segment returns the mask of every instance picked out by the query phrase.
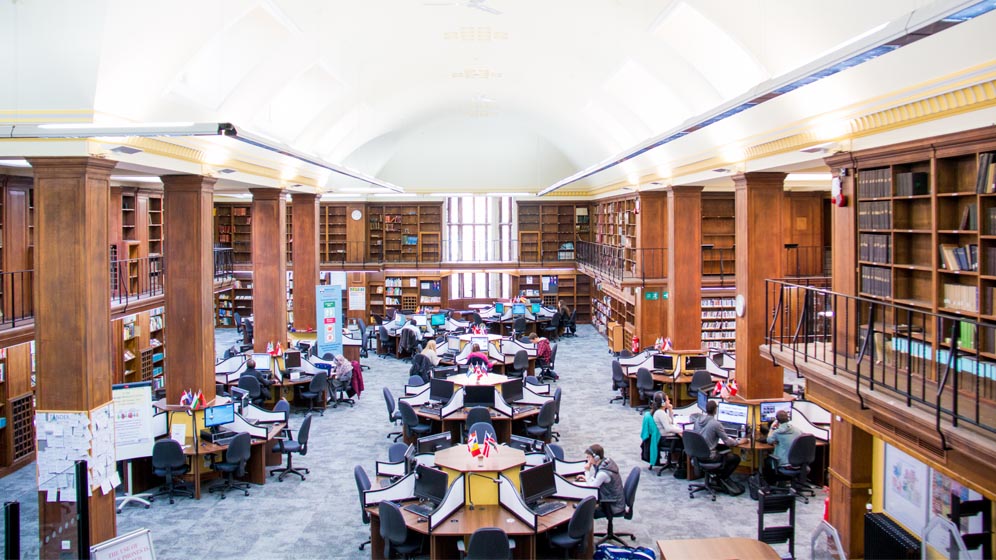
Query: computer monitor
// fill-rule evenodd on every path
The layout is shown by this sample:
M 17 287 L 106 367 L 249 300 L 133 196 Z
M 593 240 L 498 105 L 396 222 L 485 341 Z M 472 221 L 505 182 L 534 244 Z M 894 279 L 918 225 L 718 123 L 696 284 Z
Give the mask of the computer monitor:
M 449 352 L 458 353 L 461 349 L 461 342 L 459 336 L 447 336 L 447 349 Z
M 297 351 L 286 351 L 284 354 L 284 361 L 285 369 L 300 368 L 302 363 L 301 360 L 301 353 Z
M 476 344 L 482 352 L 488 352 L 488 340 L 489 340 L 487 336 L 483 336 L 481 337 L 472 337 L 470 340 L 471 347 Z
M 697 394 L 697 405 L 701 412 L 706 412 L 706 408 L 709 397 L 708 393 L 705 389 L 700 389 Z
M 443 313 L 436 313 L 431 315 L 430 320 L 430 326 L 435 327 L 440 327 L 445 325 L 446 319 L 446 315 Z
M 531 306 L 530 310 L 533 315 L 536 315 L 540 313 L 541 309 L 541 304 L 539 303 L 532 303 Z
M 685 371 L 705 370 L 707 367 L 707 356 L 685 356 Z
M 544 446 L 544 441 L 517 435 L 511 434 L 508 446 L 514 449 L 518 449 L 526 453 L 543 452 Z
M 672 355 L 662 354 L 655 354 L 653 357 L 653 369 L 663 371 L 674 371 L 674 360 Z
M 512 403 L 523 399 L 523 378 L 513 378 L 501 384 L 501 391 L 503 399 L 508 403 Z
M 153 433 L 153 437 L 165 436 L 168 432 L 168 413 L 164 411 L 160 412 L 154 413 L 152 419 Z
M 253 353 L 251 356 L 256 365 L 255 364 L 255 369 L 263 371 L 267 371 L 271 370 L 271 358 L 269 354 L 265 353 Z
M 414 320 L 416 326 L 423 327 L 427 325 L 427 317 L 424 315 L 415 315 L 411 318 Z
M 431 376 L 434 379 L 440 379 L 445 380 L 449 376 L 450 372 L 447 368 L 433 368 Z
M 464 406 L 468 408 L 477 406 L 486 407 L 494 407 L 495 387 L 488 385 L 468 385 L 464 387 Z
M 717 415 L 717 420 L 723 423 L 744 425 L 748 424 L 749 410 L 748 404 L 738 404 L 726 402 L 722 402 L 718 404 Z
M 453 382 L 448 381 L 444 379 L 440 379 L 435 377 L 430 380 L 430 387 L 429 400 L 443 403 L 443 404 L 447 403 L 453 394 L 454 386 Z
M 416 458 L 416 448 L 414 444 L 410 444 L 406 450 L 403 460 L 405 464 L 405 473 L 406 475 L 411 473 L 415 470 L 415 466 L 418 464 Z
M 233 402 L 237 404 L 240 411 L 245 409 L 250 404 L 250 396 L 248 391 L 237 387 L 231 387 L 229 390 L 231 394 Z
M 417 441 L 417 454 L 430 454 L 452 447 L 451 434 L 449 431 L 419 438 Z
M 400 327 L 405 325 L 406 321 L 404 314 L 400 313 L 396 313 L 395 320 L 395 324 Z
M 760 408 L 761 422 L 773 422 L 776 418 L 776 413 L 780 410 L 784 410 L 788 413 L 790 420 L 793 409 L 793 401 L 775 401 L 773 402 L 762 402 Z
M 228 404 L 214 406 L 204 409 L 204 423 L 205 427 L 214 427 L 219 426 L 233 422 L 235 418 L 235 407 L 233 403 L 226 403 Z
M 505 307 L 504 303 L 500 302 L 496 302 L 494 305 L 494 310 L 496 314 L 500 315 L 504 314 L 505 308 Z
M 525 315 L 526 309 L 525 304 L 521 303 L 514 303 L 512 306 L 512 315 L 515 316 Z
M 551 461 L 540 464 L 540 465 L 522 470 L 519 475 L 522 497 L 526 504 L 532 506 L 544 498 L 556 494 L 555 463 Z
M 420 464 L 415 469 L 416 476 L 414 490 L 414 494 L 417 498 L 430 501 L 436 504 L 440 503 L 445 497 L 446 491 L 448 487 L 448 475 L 443 471 L 424 466 Z

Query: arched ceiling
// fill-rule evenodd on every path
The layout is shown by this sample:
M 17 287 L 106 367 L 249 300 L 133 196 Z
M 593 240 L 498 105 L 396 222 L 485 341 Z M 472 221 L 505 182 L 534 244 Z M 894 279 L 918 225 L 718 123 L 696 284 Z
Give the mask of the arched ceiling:
M 231 122 L 292 147 L 411 189 L 535 191 L 740 97 L 760 84 L 786 76 L 918 10 L 940 10 L 960 2 L 919 0 L 841 0 L 831 3 L 812 0 L 239 0 L 144 2 L 130 0 L 0 0 L 0 64 L 11 69 L 0 87 L 0 109 L 24 121 L 33 114 L 58 119 L 148 122 L 174 121 Z M 671 157 L 652 154 L 577 184 L 596 188 L 672 165 Z M 728 134 L 711 130 L 693 151 L 714 151 L 728 141 Z M 836 93 L 838 104 L 865 99 L 843 89 Z

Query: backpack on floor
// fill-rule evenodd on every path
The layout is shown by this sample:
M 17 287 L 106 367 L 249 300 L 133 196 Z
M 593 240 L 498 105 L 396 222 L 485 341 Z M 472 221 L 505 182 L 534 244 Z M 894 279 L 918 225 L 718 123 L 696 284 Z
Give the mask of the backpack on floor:
M 656 560 L 656 555 L 652 549 L 647 547 L 628 547 L 608 544 L 606 543 L 597 546 L 592 560 Z

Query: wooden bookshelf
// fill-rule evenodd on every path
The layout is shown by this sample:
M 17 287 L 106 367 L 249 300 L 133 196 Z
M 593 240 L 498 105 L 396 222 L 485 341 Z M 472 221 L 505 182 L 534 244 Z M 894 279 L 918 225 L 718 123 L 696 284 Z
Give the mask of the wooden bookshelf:
M 611 334 L 609 329 L 612 324 L 618 324 L 621 328 L 620 332 L 627 348 L 635 330 L 635 301 L 632 295 L 604 284 L 595 288 L 591 296 L 592 323 L 598 331 L 608 336 Z
M 163 213 L 163 198 L 156 196 L 150 196 L 148 200 L 148 252 L 150 257 L 162 255 L 164 234 L 163 229 L 164 220 Z
M 518 206 L 518 220 L 520 260 L 527 262 L 554 261 L 574 261 L 576 244 L 578 240 L 588 240 L 590 234 L 589 207 L 587 202 L 560 202 L 556 203 L 524 202 L 519 201 Z
M 636 201 L 635 197 L 624 198 L 598 202 L 593 208 L 592 241 L 599 244 L 622 249 L 619 265 L 629 274 L 636 274 L 637 270 L 636 256 L 637 240 L 637 226 Z M 662 246 L 667 243 L 663 241 Z
M 34 438 L 34 394 L 32 389 L 31 343 L 25 343 L 0 350 L 0 478 L 34 460 L 35 443 Z
M 735 234 L 735 201 L 733 193 L 703 193 L 701 199 L 702 215 L 701 219 L 702 245 L 713 245 L 713 251 L 703 251 L 702 275 L 718 275 L 722 273 L 729 276 L 735 275 L 735 260 L 734 256 Z M 722 270 L 720 262 L 722 258 Z
M 703 296 L 701 300 L 701 327 L 703 347 L 720 348 L 727 350 L 735 350 L 736 330 L 735 297 L 735 291 L 711 293 L 707 296 Z
M 375 205 L 367 205 L 369 259 L 378 262 L 431 262 L 438 263 L 441 259 L 442 211 L 442 203 L 424 203 L 404 205 L 397 204 Z
M 223 328 L 232 328 L 237 326 L 234 321 L 234 313 L 235 309 L 234 300 L 234 287 L 229 287 L 215 292 L 215 326 Z
M 293 262 L 293 227 L 292 218 L 293 220 L 292 204 L 287 203 L 286 206 L 286 219 L 285 217 L 286 227 L 285 234 L 286 252 L 285 261 L 287 265 L 291 265 Z
M 250 204 L 215 203 L 215 244 L 219 247 L 226 247 L 232 249 L 233 264 L 246 264 L 252 262 L 251 241 L 252 221 L 251 214 L 252 208 Z
M 142 330 L 141 325 L 139 324 L 137 315 L 132 315 L 125 318 L 121 321 L 122 344 L 121 357 L 121 382 L 131 382 L 141 380 L 140 374 L 141 370 L 141 359 L 140 338 Z
M 319 260 L 323 263 L 334 262 L 338 263 L 345 262 L 347 258 L 347 209 L 346 205 L 322 203 L 319 209 Z

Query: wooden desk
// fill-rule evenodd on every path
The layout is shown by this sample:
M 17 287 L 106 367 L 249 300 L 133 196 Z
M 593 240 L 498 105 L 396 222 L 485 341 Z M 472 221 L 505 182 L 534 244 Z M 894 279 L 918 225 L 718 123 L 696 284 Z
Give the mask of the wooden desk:
M 655 384 L 659 384 L 670 387 L 669 394 L 675 407 L 678 407 L 682 401 L 680 393 L 682 385 L 687 388 L 690 385 L 692 377 L 688 376 L 680 375 L 676 378 L 670 374 L 652 372 L 652 377 Z M 629 399 L 630 407 L 635 408 L 643 404 L 643 402 L 639 395 L 639 390 L 637 387 L 637 375 L 635 374 L 626 374 L 628 381 Z
M 280 422 L 272 425 L 265 440 L 252 437 L 250 457 L 246 464 L 246 478 L 251 484 L 263 485 L 266 481 L 266 467 L 271 456 L 275 456 L 277 460 L 273 463 L 274 466 L 280 464 L 280 456 L 272 453 L 275 442 L 274 438 L 286 427 L 286 423 Z M 201 478 L 204 473 L 203 458 L 209 455 L 226 452 L 228 446 L 200 441 L 197 449 L 191 444 L 183 446 L 184 455 L 191 457 L 191 474 L 193 478 L 195 499 L 200 499 L 201 493 Z
M 724 537 L 722 538 L 666 540 L 657 540 L 657 546 L 661 555 L 661 560 L 780 560 L 781 556 L 769 545 L 758 540 L 738 537 Z

